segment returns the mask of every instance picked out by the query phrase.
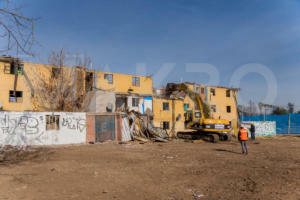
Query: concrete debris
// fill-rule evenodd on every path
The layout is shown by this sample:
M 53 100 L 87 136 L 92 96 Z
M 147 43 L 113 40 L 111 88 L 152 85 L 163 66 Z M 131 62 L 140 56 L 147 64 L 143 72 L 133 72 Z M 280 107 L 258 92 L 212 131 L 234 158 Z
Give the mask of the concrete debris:
M 143 142 L 151 142 L 149 141 L 158 142 L 167 142 L 169 137 L 166 131 L 159 128 L 153 127 L 149 116 L 143 116 L 136 112 L 131 111 L 129 114 L 130 133 L 133 140 L 135 140 Z
M 202 194 L 193 194 L 193 198 L 195 199 L 199 199 L 205 196 Z
M 131 129 L 130 129 L 128 117 L 124 115 L 123 117 L 122 115 L 122 142 L 127 142 L 132 140 L 131 133 Z

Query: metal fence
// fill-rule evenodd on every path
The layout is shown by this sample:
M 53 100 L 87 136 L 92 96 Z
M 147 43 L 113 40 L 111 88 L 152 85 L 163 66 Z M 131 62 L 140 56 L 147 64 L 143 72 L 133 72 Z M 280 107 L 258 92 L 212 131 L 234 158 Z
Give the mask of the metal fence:
M 285 115 L 268 115 L 248 116 L 241 116 L 241 121 L 275 121 L 276 123 L 276 130 L 277 134 L 300 134 L 300 114 L 287 114 Z

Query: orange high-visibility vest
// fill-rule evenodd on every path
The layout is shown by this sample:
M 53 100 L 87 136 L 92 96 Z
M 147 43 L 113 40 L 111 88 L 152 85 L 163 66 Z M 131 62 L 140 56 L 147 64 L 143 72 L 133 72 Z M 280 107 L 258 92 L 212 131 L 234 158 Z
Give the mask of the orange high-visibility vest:
M 240 140 L 245 141 L 249 140 L 248 139 L 248 133 L 247 129 L 241 129 L 240 132 Z

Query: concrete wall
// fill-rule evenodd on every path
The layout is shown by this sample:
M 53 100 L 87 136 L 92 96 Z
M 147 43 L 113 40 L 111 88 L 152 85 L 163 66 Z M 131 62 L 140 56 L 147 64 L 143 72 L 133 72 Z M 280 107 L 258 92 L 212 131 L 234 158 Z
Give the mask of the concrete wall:
M 86 113 L 80 113 L 40 112 L 0 112 L 0 145 L 15 145 L 19 146 L 24 145 L 48 145 L 63 144 L 67 144 L 86 143 Z M 59 123 L 58 129 L 46 130 L 46 126 L 47 116 L 51 115 L 59 116 Z
M 246 122 L 242 122 L 242 124 L 248 128 L 250 131 L 250 126 L 252 123 L 255 127 L 255 135 L 258 136 L 269 136 L 276 135 L 276 122 L 270 121 L 260 122 L 248 121 Z
M 92 95 L 91 100 L 87 109 L 87 112 L 100 113 L 108 112 L 107 108 L 111 108 L 111 112 L 115 112 L 116 106 L 115 104 L 116 100 L 115 92 L 95 90 L 97 91 L 93 91 L 88 95 Z

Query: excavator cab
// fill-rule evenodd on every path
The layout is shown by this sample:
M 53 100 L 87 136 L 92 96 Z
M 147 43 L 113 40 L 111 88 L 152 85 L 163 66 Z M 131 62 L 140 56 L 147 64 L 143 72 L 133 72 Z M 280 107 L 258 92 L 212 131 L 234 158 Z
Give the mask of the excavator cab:
M 192 128 L 193 125 L 198 124 L 199 124 L 202 118 L 202 114 L 201 111 L 197 110 L 193 111 L 195 110 L 190 110 L 186 112 L 184 116 L 185 116 L 185 127 L 188 128 Z

